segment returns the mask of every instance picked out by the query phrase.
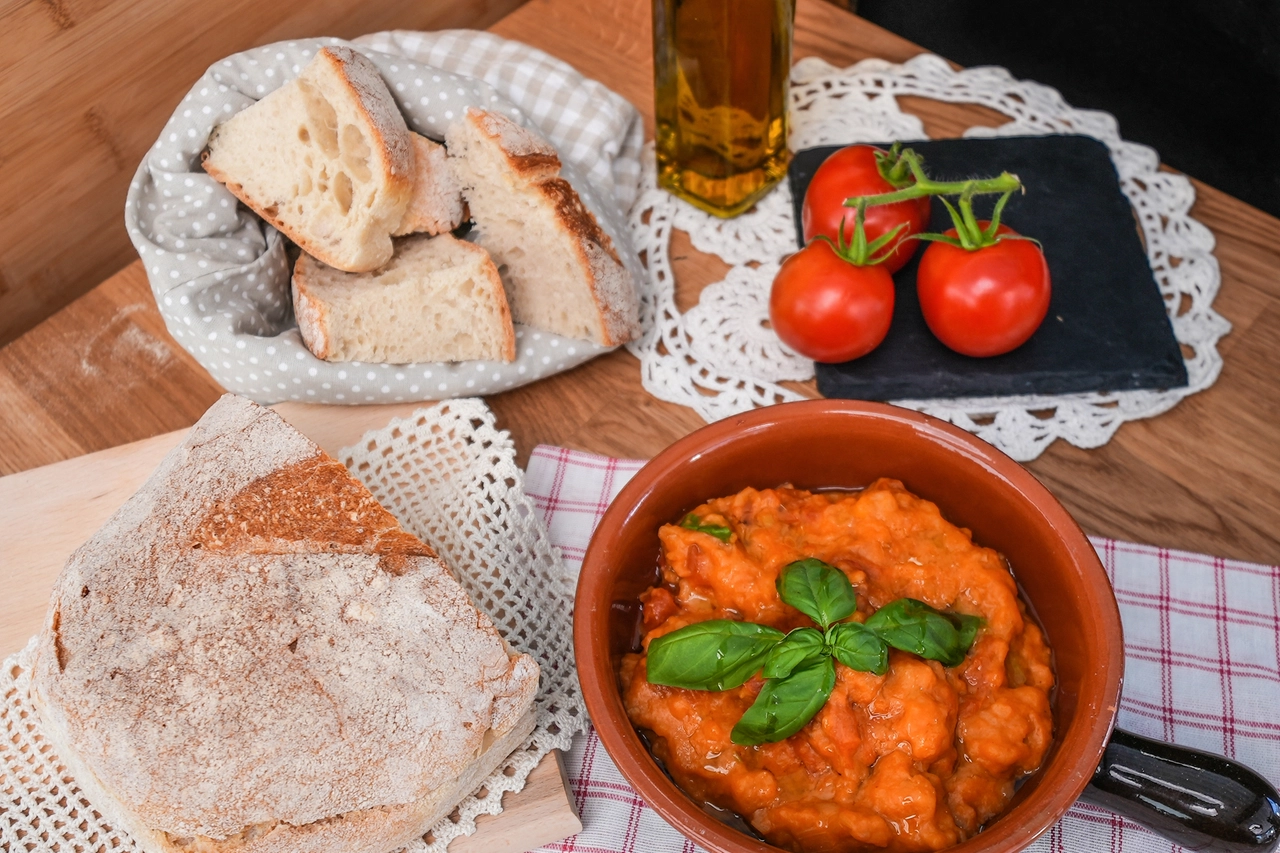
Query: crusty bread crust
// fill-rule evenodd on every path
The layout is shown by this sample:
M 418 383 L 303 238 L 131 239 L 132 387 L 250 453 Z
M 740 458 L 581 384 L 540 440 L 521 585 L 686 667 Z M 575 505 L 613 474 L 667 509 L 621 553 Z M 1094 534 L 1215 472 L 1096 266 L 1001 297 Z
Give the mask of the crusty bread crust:
M 47 735 L 94 805 L 152 853 L 316 853 L 333 850 L 387 853 L 421 834 L 452 806 L 457 787 L 494 767 L 528 728 L 538 666 L 526 655 L 511 655 L 489 620 L 478 612 L 431 549 L 401 529 L 356 480 L 272 412 L 229 394 L 214 406 L 150 479 L 68 562 L 57 582 L 33 665 L 32 692 Z
M 600 318 L 602 333 L 602 344 L 610 346 L 620 345 L 634 339 L 639 333 L 636 299 L 630 276 L 622 264 L 610 239 L 567 181 L 558 177 L 538 182 L 537 189 L 555 208 L 557 226 L 571 236 L 571 242 L 582 266 L 589 271 L 587 277 Z
M 530 130 L 499 114 L 472 107 L 467 110 L 465 119 L 486 136 L 493 140 L 505 155 L 511 174 L 519 181 L 529 185 L 559 176 L 562 164 L 555 149 L 549 142 Z
M 523 248 L 506 258 L 489 232 L 495 223 L 485 221 L 486 211 L 477 208 L 477 185 L 501 186 L 506 192 L 527 196 L 539 218 L 550 222 L 552 229 L 564 237 L 564 248 L 573 258 L 566 281 L 506 282 L 515 321 L 563 334 L 587 337 L 600 345 L 618 346 L 639 336 L 639 303 L 632 277 L 618 256 L 612 242 L 569 182 L 559 176 L 561 163 L 552 146 L 534 132 L 501 115 L 470 107 L 462 120 L 453 124 L 447 134 L 450 153 L 479 231 L 478 243 L 490 249 L 500 270 L 507 267 L 507 275 L 515 278 L 514 266 L 535 253 Z M 529 288 L 564 288 L 569 292 L 583 288 L 574 282 L 579 279 L 588 291 L 582 294 L 595 316 L 587 335 L 545 325 L 522 308 L 531 295 Z M 501 175 L 485 173 L 495 160 Z M 539 246 L 540 251 L 558 251 L 561 247 Z M 472 147 L 487 149 L 483 152 L 473 151 Z
M 594 243 L 604 250 L 616 264 L 622 265 L 608 235 L 602 229 L 592 214 L 586 209 L 577 193 L 567 181 L 559 177 L 553 177 L 535 183 L 537 189 L 555 209 L 556 216 L 562 226 L 574 236 L 579 243 L 586 242 Z
M 487 359 L 509 363 L 516 358 L 516 341 L 511 313 L 497 268 L 483 247 L 445 234 L 433 236 L 415 235 L 397 240 L 396 255 L 385 265 L 372 273 L 352 274 L 335 271 L 303 252 L 296 261 L 290 285 L 295 315 L 303 341 L 313 354 L 324 360 L 404 363 Z M 469 316 L 465 319 L 470 350 L 464 352 L 448 343 L 447 332 L 438 326 L 423 326 L 423 317 L 442 306 L 433 304 L 424 283 L 415 291 L 400 288 L 404 281 L 386 283 L 393 276 L 424 280 L 447 273 L 446 267 L 431 267 L 419 250 L 425 241 L 437 241 L 450 247 L 442 256 L 476 274 L 468 277 L 469 294 L 444 293 L 459 300 Z M 335 291 L 360 288 L 361 299 L 343 301 L 341 309 L 335 306 Z M 382 305 L 394 305 L 404 318 L 383 323 Z M 491 340 L 490 346 L 476 346 L 476 340 Z M 454 314 L 453 332 L 457 332 L 458 314 Z M 429 263 L 441 263 L 439 254 Z
M 329 305 L 325 301 L 313 298 L 311 280 L 314 275 L 312 257 L 304 252 L 295 263 L 290 285 L 295 317 L 303 342 L 315 357 L 325 360 L 333 360 L 335 356 L 333 342 L 328 332 L 332 325 Z
M 303 229 L 280 209 L 281 199 L 255 197 L 245 186 L 241 176 L 228 174 L 220 165 L 218 155 L 221 138 L 226 129 L 235 126 L 237 115 L 215 128 L 200 159 L 206 172 L 226 186 L 238 199 L 307 252 L 337 268 L 357 272 L 375 269 L 389 259 L 392 251 L 390 235 L 402 218 L 413 191 L 414 163 L 410 131 L 375 65 L 359 52 L 344 46 L 323 47 L 303 71 L 299 79 L 317 76 L 320 65 L 326 66 L 353 102 L 369 137 L 370 156 L 382 187 L 380 205 L 391 211 L 385 231 L 363 246 L 352 257 L 338 253 L 333 245 Z M 259 102 L 264 105 L 271 99 L 293 97 L 299 82 L 295 78 Z
M 413 149 L 406 122 L 380 73 L 372 61 L 354 49 L 344 46 L 324 47 L 317 54 L 317 60 L 330 63 L 340 79 L 345 83 L 363 113 L 363 117 L 373 130 L 377 145 L 373 147 L 376 154 L 382 157 L 385 170 L 397 185 L 397 189 L 411 191 L 413 176 Z

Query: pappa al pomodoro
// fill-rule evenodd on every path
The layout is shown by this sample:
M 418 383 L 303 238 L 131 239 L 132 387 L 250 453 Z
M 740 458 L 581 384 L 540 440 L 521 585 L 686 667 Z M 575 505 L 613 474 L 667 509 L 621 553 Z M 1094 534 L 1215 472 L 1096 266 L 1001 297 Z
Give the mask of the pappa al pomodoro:
M 881 479 L 859 492 L 811 492 L 790 488 L 750 489 L 700 505 L 681 523 L 661 527 L 660 580 L 643 594 L 643 650 L 625 657 L 619 673 L 627 712 L 678 785 L 693 798 L 738 813 L 770 843 L 795 851 L 940 850 L 966 840 L 1006 808 L 1018 780 L 1038 769 L 1053 739 L 1050 694 L 1054 683 L 1049 650 L 1041 630 L 1029 616 L 1004 558 L 943 518 L 935 505 L 908 492 L 898 480 Z M 695 690 L 649 683 L 647 651 L 656 639 L 692 625 L 718 619 L 752 623 L 776 634 L 814 628 L 816 621 L 783 601 L 778 584 L 780 571 L 799 561 L 824 563 L 844 574 L 856 595 L 856 610 L 841 621 L 864 623 L 878 611 L 906 599 L 942 614 L 981 622 L 962 659 L 952 666 L 893 648 L 883 676 L 836 662 L 829 697 L 798 731 L 776 742 L 744 743 L 731 735 L 768 683 L 759 671 L 731 689 Z

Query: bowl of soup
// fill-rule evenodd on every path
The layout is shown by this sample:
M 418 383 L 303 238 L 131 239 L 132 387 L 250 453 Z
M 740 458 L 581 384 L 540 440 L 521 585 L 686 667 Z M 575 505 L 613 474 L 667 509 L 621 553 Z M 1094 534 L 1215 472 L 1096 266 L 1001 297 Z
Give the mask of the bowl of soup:
M 731 417 L 696 431 L 657 455 L 627 484 L 603 517 L 584 560 L 575 605 L 575 649 L 584 698 L 600 739 L 622 774 L 662 817 L 705 849 L 721 852 L 935 849 L 1008 853 L 1021 849 L 1049 828 L 1077 800 L 1099 764 L 1113 726 L 1124 666 L 1119 611 L 1104 569 L 1083 532 L 1057 500 L 1023 467 L 979 439 L 932 417 L 886 405 L 826 400 L 779 405 Z M 879 674 L 835 664 L 830 697 L 797 733 L 769 743 L 739 743 L 729 734 L 769 684 L 760 671 L 724 690 L 693 690 L 648 683 L 648 648 L 662 635 L 712 619 L 760 624 L 772 635 L 825 628 L 778 598 L 778 578 L 783 566 L 808 559 L 837 570 L 849 579 L 857 603 L 841 620 L 872 626 L 876 611 L 910 599 L 944 618 L 980 623 L 960 658 L 947 663 L 894 646 Z

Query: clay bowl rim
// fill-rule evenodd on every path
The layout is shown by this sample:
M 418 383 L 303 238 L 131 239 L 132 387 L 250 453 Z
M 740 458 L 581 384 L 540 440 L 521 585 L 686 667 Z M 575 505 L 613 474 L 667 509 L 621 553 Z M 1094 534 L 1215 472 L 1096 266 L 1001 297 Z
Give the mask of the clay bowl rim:
M 610 653 L 609 626 L 613 572 L 609 571 L 608 548 L 641 506 L 688 463 L 731 444 L 745 434 L 774 429 L 795 419 L 840 418 L 847 428 L 870 422 L 902 429 L 903 440 L 930 443 L 984 469 L 1035 511 L 1039 527 L 1062 544 L 1076 571 L 1076 593 L 1096 619 L 1081 629 L 1100 677 L 1084 682 L 1074 719 L 1065 734 L 1055 731 L 1055 743 L 1030 795 L 1015 797 L 1013 806 L 979 834 L 949 849 L 947 853 L 1012 853 L 1023 849 L 1048 829 L 1077 801 L 1101 759 L 1115 723 L 1123 674 L 1123 638 L 1117 601 L 1100 559 L 1080 527 L 1054 496 L 1019 463 L 967 432 L 931 416 L 885 404 L 832 400 L 780 404 L 730 417 L 701 428 L 670 445 L 639 470 L 609 506 L 592 538 L 579 575 L 574 614 L 574 648 L 583 696 L 597 735 L 623 776 L 663 819 L 712 853 L 782 853 L 781 849 L 750 837 L 707 814 L 666 775 L 651 756 L 624 711 Z

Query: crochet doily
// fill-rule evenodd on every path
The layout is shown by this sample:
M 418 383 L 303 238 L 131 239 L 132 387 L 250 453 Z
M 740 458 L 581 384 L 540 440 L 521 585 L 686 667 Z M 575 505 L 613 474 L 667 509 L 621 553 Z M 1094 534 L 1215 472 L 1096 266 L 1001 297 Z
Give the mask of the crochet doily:
M 455 570 L 468 593 L 515 649 L 533 655 L 541 668 L 540 690 L 535 701 L 536 727 L 530 739 L 421 840 L 408 847 L 409 853 L 444 853 L 451 839 L 474 832 L 476 816 L 501 812 L 503 793 L 522 789 L 530 772 L 551 749 L 567 749 L 573 735 L 585 730 L 587 720 L 575 673 L 571 634 L 573 583 L 523 487 L 523 473 L 515 464 L 515 447 L 506 432 L 495 429 L 494 416 L 480 399 L 460 399 L 418 411 L 362 438 L 360 445 L 342 451 L 338 457 L 409 530 L 433 546 Z M 51 853 L 89 853 L 105 850 L 127 853 L 139 850 L 131 838 L 107 823 L 84 797 L 43 736 L 28 693 L 35 637 L 23 651 L 6 659 L 0 678 L 0 848 L 9 853 L 44 851 Z
M 1161 171 L 1154 149 L 1122 140 L 1113 115 L 1073 108 L 1048 86 L 1014 79 L 1004 68 L 982 67 L 956 71 L 936 55 L 921 55 L 901 65 L 870 58 L 844 70 L 812 57 L 796 63 L 791 76 L 792 149 L 867 141 L 927 139 L 921 120 L 900 110 L 894 96 L 911 95 L 944 101 L 982 104 L 1013 119 L 997 128 L 971 127 L 965 137 L 1067 133 L 1093 136 L 1108 145 L 1123 188 L 1140 221 L 1148 257 L 1185 356 L 1189 383 L 1185 388 L 1044 396 L 892 401 L 898 405 L 931 414 L 975 433 L 1019 461 L 1033 460 L 1057 437 L 1084 449 L 1104 445 L 1124 421 L 1154 416 L 1215 382 L 1223 364 L 1215 344 L 1231 327 L 1211 306 L 1221 281 L 1211 231 L 1189 216 L 1195 192 L 1188 178 Z M 791 192 L 784 181 L 746 214 L 728 221 L 713 217 L 657 188 L 651 148 L 631 220 L 635 244 L 648 270 L 647 290 L 641 301 L 646 336 L 629 347 L 641 361 L 643 386 L 656 397 L 691 407 L 709 422 L 758 406 L 806 398 L 781 382 L 813 379 L 813 364 L 785 347 L 767 326 L 770 285 L 782 258 L 796 249 Z M 673 228 L 687 232 L 695 249 L 718 256 L 731 267 L 723 280 L 705 287 L 698 304 L 683 314 L 676 307 L 669 246 Z

